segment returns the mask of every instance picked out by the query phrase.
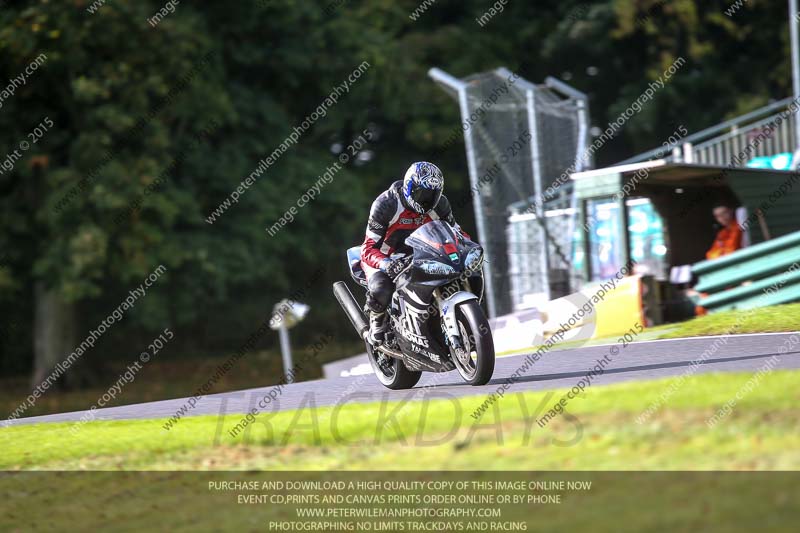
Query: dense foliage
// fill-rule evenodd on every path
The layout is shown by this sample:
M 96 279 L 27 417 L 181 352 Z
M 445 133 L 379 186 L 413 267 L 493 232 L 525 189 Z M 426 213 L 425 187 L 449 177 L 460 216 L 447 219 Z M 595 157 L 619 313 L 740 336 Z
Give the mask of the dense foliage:
M 460 76 L 505 65 L 533 82 L 554 74 L 590 95 L 593 126 L 605 127 L 680 55 L 688 61 L 678 74 L 599 154 L 596 164 L 609 164 L 659 144 L 681 124 L 691 132 L 791 93 L 786 3 L 751 0 L 731 16 L 724 14 L 731 2 L 677 0 L 511 1 L 483 27 L 476 22 L 492 3 L 478 0 L 438 0 L 412 20 L 418 0 L 324 1 L 274 0 L 180 3 L 155 26 L 147 22 L 165 3 L 152 0 L 44 0 L 5 4 L 0 12 L 0 90 L 42 53 L 47 59 L 0 107 L 0 159 L 5 160 L 46 118 L 53 123 L 0 178 L 0 341 L 3 373 L 30 371 L 33 359 L 38 290 L 54 296 L 77 319 L 71 340 L 80 341 L 160 264 L 168 270 L 92 353 L 94 359 L 119 355 L 121 345 L 135 353 L 156 332 L 170 325 L 184 353 L 217 352 L 237 347 L 264 319 L 275 302 L 301 288 L 320 266 L 327 267 L 321 280 L 305 290 L 313 311 L 301 328 L 308 332 L 323 324 L 335 324 L 343 338 L 351 335 L 330 296 L 330 283 L 346 274 L 342 250 L 360 240 L 370 200 L 413 161 L 436 155 L 453 195 L 468 188 L 463 144 L 439 150 L 460 120 L 456 104 L 426 76 L 433 65 Z M 205 220 L 248 175 L 365 60 L 370 68 L 212 225 Z M 266 232 L 365 129 L 372 139 L 295 218 L 273 237 Z M 456 213 L 470 231 L 471 209 Z

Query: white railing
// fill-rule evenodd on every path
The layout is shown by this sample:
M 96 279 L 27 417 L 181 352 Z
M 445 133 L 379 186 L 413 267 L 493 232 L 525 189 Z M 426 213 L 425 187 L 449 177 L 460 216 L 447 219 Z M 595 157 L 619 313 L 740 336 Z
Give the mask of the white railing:
M 780 153 L 794 153 L 798 142 L 795 138 L 795 128 L 796 114 L 787 112 L 792 99 L 786 98 L 686 137 L 675 144 L 654 149 L 616 164 L 619 165 L 640 162 L 658 158 L 673 162 L 685 162 L 718 166 L 745 166 L 748 161 L 755 157 L 776 155 Z M 782 121 L 777 121 L 777 117 L 782 117 Z
M 784 118 L 778 123 L 777 119 L 782 113 L 777 113 L 742 128 L 735 128 L 728 133 L 693 146 L 692 157 L 694 163 L 722 166 L 744 166 L 747 161 L 755 157 L 775 155 L 781 153 L 793 153 L 796 145 L 794 131 L 795 115 L 790 115 Z

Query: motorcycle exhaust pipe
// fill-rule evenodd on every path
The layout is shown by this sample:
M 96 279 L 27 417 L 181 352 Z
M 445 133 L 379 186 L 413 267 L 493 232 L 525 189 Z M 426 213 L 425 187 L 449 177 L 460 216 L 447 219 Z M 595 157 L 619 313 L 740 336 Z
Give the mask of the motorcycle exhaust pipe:
M 342 281 L 338 281 L 333 284 L 333 291 L 335 296 L 345 313 L 348 317 L 359 336 L 364 339 L 370 329 L 365 320 L 361 309 L 358 305 L 353 296 L 346 283 Z

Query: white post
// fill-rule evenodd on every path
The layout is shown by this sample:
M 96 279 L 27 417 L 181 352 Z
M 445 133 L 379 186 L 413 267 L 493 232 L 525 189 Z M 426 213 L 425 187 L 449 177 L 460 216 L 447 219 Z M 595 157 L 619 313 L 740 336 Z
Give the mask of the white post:
M 291 349 L 289 339 L 288 328 L 282 323 L 279 329 L 279 335 L 282 355 L 284 372 L 286 379 L 286 383 L 293 383 L 293 379 L 291 371 L 293 367 Z
M 682 145 L 683 153 L 682 160 L 686 163 L 694 163 L 693 150 L 693 146 L 691 142 L 686 142 Z
M 472 133 L 472 127 L 468 127 L 464 132 L 464 136 L 470 185 L 476 192 L 472 199 L 479 242 L 483 246 L 486 256 L 491 257 L 493 252 L 494 246 L 489 237 L 485 222 L 485 215 L 482 198 L 483 190 L 478 186 L 479 178 L 478 174 L 479 170 Z M 455 91 L 458 96 L 458 100 L 462 121 L 467 119 L 470 115 L 467 90 L 467 83 L 454 77 L 438 68 L 432 68 L 427 72 L 431 78 Z M 494 287 L 493 266 L 487 259 L 483 264 L 485 292 L 489 318 L 497 317 L 496 306 L 496 295 Z
M 798 38 L 798 5 L 797 0 L 789 0 L 791 54 L 792 66 L 793 94 L 795 103 L 800 96 L 800 46 Z M 795 155 L 800 149 L 800 116 L 795 113 L 795 129 Z
M 535 192 L 534 199 L 535 215 L 538 219 L 543 245 L 539 256 L 543 289 L 545 297 L 549 301 L 551 297 L 549 270 L 549 241 L 547 231 L 545 213 L 545 191 L 543 187 L 541 173 L 540 153 L 538 139 L 538 127 L 536 117 L 534 87 L 529 83 L 526 92 L 526 99 L 528 115 L 528 124 L 530 135 L 531 161 Z
M 484 191 L 479 184 L 478 167 L 474 146 L 472 126 L 464 130 L 464 136 L 469 176 L 471 186 L 475 192 L 473 199 L 476 227 L 480 244 L 487 250 L 495 247 L 488 234 L 485 223 L 482 195 Z M 484 281 L 489 318 L 493 318 L 497 316 L 493 274 L 493 265 L 489 262 L 484 260 L 483 267 L 485 276 Z M 458 88 L 458 98 L 462 121 L 470 116 L 467 91 L 463 85 Z

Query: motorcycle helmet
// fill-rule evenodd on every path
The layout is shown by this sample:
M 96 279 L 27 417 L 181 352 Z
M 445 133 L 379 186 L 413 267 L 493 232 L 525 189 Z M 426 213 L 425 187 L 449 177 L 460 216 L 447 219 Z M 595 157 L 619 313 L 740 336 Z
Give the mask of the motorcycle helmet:
M 403 180 L 402 192 L 404 200 L 411 209 L 421 214 L 426 213 L 434 209 L 442 195 L 444 183 L 443 174 L 437 166 L 428 162 L 415 162 L 408 169 Z

